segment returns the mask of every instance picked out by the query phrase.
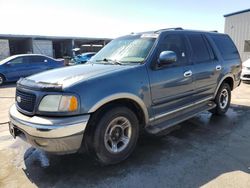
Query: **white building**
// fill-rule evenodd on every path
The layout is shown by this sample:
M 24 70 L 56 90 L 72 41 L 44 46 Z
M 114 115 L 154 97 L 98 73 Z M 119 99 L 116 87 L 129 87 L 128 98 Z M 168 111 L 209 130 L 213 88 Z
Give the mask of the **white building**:
M 250 9 L 246 9 L 246 10 L 241 11 L 228 14 L 224 15 L 225 19 L 225 33 L 229 35 L 232 39 L 236 45 L 240 54 L 242 61 L 244 61 L 249 58 L 250 58 Z

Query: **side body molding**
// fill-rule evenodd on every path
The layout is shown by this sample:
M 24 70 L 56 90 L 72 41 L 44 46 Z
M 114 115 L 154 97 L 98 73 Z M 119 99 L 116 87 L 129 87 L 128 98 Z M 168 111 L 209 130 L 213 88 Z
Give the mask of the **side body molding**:
M 130 93 L 117 93 L 106 97 L 99 101 L 92 107 L 91 108 L 88 112 L 90 113 L 94 112 L 100 108 L 102 106 L 108 103 L 118 99 L 129 99 L 133 101 L 139 105 L 137 106 L 140 106 L 144 114 L 146 126 L 148 124 L 149 120 L 149 116 L 147 108 L 145 104 L 142 99 L 137 96 Z

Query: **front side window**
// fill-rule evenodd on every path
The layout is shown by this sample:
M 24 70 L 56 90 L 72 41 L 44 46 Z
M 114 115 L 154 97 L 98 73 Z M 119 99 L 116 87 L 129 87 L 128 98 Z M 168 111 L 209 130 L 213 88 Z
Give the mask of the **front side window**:
M 175 52 L 175 53 L 177 57 L 177 63 L 176 61 L 175 65 L 186 64 L 187 62 L 187 55 L 185 41 L 182 35 L 176 34 L 170 34 L 165 37 L 163 41 L 160 45 L 160 49 L 157 57 L 159 57 L 160 53 L 163 51 L 171 51 Z
M 155 37 L 143 37 L 143 35 L 133 35 L 131 36 L 127 36 L 116 39 L 112 41 L 94 56 L 92 57 L 91 62 L 96 63 L 94 62 L 104 63 L 106 63 L 101 60 L 107 59 L 115 61 L 118 61 L 124 64 L 129 63 L 141 63 L 145 60 L 151 49 L 155 41 Z
M 19 57 L 19 58 L 14 59 L 10 61 L 12 65 L 16 65 L 24 63 L 24 58 L 23 57 Z

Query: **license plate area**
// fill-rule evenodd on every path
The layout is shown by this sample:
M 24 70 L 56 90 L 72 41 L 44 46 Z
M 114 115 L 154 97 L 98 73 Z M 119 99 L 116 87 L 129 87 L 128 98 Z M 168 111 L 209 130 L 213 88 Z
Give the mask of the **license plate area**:
M 14 137 L 12 138 L 16 138 L 17 134 L 17 130 L 18 131 L 10 121 L 9 123 L 9 130 L 10 134 Z

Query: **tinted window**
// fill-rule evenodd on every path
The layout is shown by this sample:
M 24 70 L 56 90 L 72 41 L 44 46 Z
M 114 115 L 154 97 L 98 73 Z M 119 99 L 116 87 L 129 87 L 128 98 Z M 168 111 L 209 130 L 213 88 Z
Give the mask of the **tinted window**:
M 213 40 L 218 48 L 223 58 L 223 59 L 227 60 L 232 59 L 239 58 L 239 55 L 237 49 L 231 39 L 226 35 L 213 35 L 211 36 Z
M 218 60 L 217 55 L 216 57 L 216 53 L 215 53 L 210 41 L 207 39 L 208 38 L 204 36 L 204 40 L 206 41 L 209 53 L 210 53 L 210 59 L 214 60 Z
M 20 57 L 16 58 L 12 60 L 8 61 L 12 63 L 10 64 L 16 65 L 26 63 L 30 62 L 28 61 L 30 60 L 26 57 Z
M 30 59 L 30 63 L 41 63 L 45 62 L 46 58 L 38 56 L 34 56 L 32 57 L 33 56 L 29 57 Z
M 159 57 L 160 52 L 165 51 L 172 51 L 176 53 L 177 59 L 177 63 L 180 64 L 185 64 L 187 62 L 186 53 L 185 42 L 182 36 L 180 35 L 171 34 L 171 35 L 166 36 L 162 44 L 161 42 L 160 51 L 158 55 Z
M 193 55 L 192 57 L 195 62 L 202 62 L 210 60 L 210 56 L 205 42 L 202 35 L 200 34 L 192 34 L 188 36 L 189 38 L 192 49 Z

